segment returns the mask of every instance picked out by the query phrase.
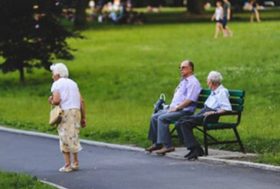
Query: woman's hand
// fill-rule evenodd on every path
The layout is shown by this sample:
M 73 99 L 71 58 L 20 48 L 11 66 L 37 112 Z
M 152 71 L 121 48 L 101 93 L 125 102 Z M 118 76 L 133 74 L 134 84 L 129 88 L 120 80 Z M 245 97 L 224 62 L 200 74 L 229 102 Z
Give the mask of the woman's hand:
M 83 118 L 81 120 L 81 127 L 84 128 L 86 127 L 86 120 L 87 119 Z
M 49 104 L 52 104 L 53 96 L 49 96 L 48 100 Z

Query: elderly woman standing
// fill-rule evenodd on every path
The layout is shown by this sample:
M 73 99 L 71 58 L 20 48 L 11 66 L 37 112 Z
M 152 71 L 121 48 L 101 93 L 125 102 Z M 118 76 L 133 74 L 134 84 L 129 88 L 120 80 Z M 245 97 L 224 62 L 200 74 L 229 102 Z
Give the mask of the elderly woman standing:
M 232 109 L 229 99 L 229 93 L 227 89 L 221 84 L 222 80 L 222 76 L 219 72 L 215 71 L 211 71 L 207 78 L 207 83 L 210 89 L 211 89 L 211 93 L 207 99 L 204 104 L 204 108 L 198 113 L 192 116 L 184 117 L 178 121 L 177 120 L 176 126 L 179 126 L 181 128 L 184 139 L 185 145 L 191 151 L 184 157 L 190 160 L 195 159 L 199 156 L 203 156 L 204 152 L 200 145 L 196 140 L 193 134 L 193 128 L 197 125 L 201 125 L 205 117 L 212 114 L 219 114 L 223 113 L 227 111 L 231 111 Z M 215 117 L 212 121 L 214 122 L 218 121 Z
M 60 149 L 63 154 L 65 162 L 65 165 L 58 170 L 61 172 L 70 172 L 79 168 L 78 153 L 82 148 L 80 144 L 79 137 L 80 126 L 85 128 L 86 124 L 84 103 L 79 91 L 78 85 L 72 80 L 68 78 L 68 70 L 66 66 L 62 63 L 58 63 L 51 66 L 50 69 L 52 72 L 52 78 L 54 81 L 51 88 L 52 96 L 49 97 L 49 103 L 53 105 L 59 105 L 63 111 L 62 119 L 58 126 L 58 130 L 60 146 Z M 73 154 L 73 162 L 71 165 L 71 154 Z

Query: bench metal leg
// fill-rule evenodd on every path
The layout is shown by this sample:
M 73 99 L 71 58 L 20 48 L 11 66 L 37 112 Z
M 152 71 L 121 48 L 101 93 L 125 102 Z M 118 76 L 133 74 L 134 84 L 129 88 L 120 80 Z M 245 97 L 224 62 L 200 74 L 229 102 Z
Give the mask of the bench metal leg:
M 240 146 L 240 150 L 244 153 L 245 153 L 245 150 L 240 138 L 239 134 L 237 130 L 237 128 L 233 128 L 237 141 L 238 142 Z
M 175 135 L 173 135 L 176 129 L 175 125 L 174 128 L 171 130 L 170 135 L 173 137 L 178 137 Z
M 214 141 L 214 142 L 218 142 L 218 140 L 206 132 L 206 134 L 209 140 L 210 139 Z M 195 127 L 196 129 L 204 134 L 204 130 L 198 127 Z
M 207 132 L 207 128 L 206 127 L 202 127 L 205 129 L 203 129 L 204 137 L 204 141 L 205 155 L 206 157 L 208 154 L 208 139 L 207 134 L 208 136 Z

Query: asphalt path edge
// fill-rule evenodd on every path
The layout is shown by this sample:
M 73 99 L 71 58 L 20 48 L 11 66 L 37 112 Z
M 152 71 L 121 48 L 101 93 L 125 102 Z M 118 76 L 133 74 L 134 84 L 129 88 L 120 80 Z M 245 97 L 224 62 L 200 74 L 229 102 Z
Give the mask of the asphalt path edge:
M 48 185 L 54 187 L 58 189 L 68 189 L 60 185 L 58 185 L 54 183 L 47 181 L 43 180 L 39 180 L 40 182 Z
M 209 156 L 199 157 L 199 161 L 214 163 L 223 163 L 231 165 L 247 167 L 255 168 L 270 171 L 280 172 L 280 166 L 268 165 L 269 164 L 256 163 L 245 161 L 234 160 L 228 159 L 223 159 Z M 110 148 L 114 149 L 125 150 L 142 152 L 146 152 L 143 148 L 124 145 L 106 143 L 104 142 L 100 142 L 82 139 L 81 138 L 81 143 L 91 145 L 102 147 Z M 54 139 L 59 139 L 57 135 L 55 135 L 43 133 L 31 131 L 28 131 L 16 129 L 5 127 L 0 125 L 0 131 L 2 131 L 14 133 L 27 135 L 32 136 L 42 137 Z M 174 158 L 178 159 L 182 159 L 183 158 L 174 157 Z M 167 156 L 171 157 L 172 159 L 172 156 Z

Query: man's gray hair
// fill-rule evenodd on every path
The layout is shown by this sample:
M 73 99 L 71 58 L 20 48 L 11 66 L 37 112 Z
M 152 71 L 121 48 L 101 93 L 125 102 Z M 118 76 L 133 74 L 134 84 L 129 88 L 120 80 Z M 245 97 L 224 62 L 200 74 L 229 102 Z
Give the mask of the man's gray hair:
M 216 71 L 211 71 L 208 75 L 207 79 L 213 83 L 220 84 L 221 84 L 221 83 L 223 79 L 222 75 L 220 75 L 222 74 Z
M 50 69 L 54 75 L 58 75 L 63 78 L 68 78 L 69 74 L 68 70 L 65 64 L 61 63 L 57 63 L 52 65 L 51 64 Z

